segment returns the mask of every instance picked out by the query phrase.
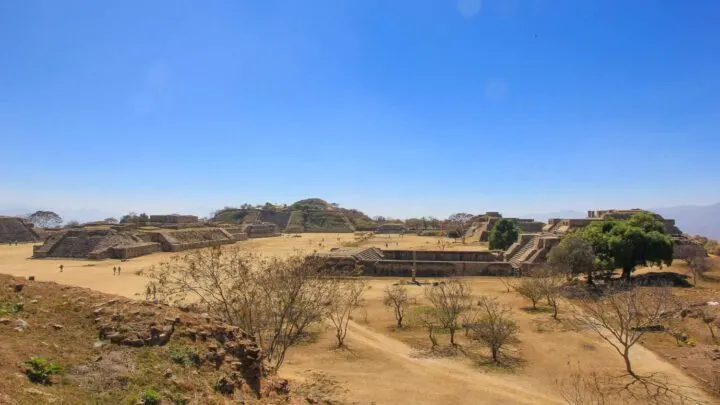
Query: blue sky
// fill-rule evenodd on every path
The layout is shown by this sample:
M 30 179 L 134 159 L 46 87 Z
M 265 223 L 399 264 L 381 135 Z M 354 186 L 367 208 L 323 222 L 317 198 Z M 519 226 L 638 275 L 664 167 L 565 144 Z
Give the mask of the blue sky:
M 374 214 L 402 217 L 496 210 L 509 214 L 558 210 L 707 204 L 720 201 L 718 148 L 720 144 L 720 3 L 713 1 L 442 0 L 282 1 L 0 1 L 0 174 L 0 208 L 46 207 L 62 211 L 94 209 L 112 214 L 130 211 L 207 213 L 211 209 L 248 202 L 292 202 L 303 197 L 319 197 Z

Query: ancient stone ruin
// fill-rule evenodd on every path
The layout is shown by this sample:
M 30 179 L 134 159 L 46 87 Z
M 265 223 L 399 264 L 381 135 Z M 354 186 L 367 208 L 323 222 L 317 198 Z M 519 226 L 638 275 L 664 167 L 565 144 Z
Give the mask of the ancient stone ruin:
M 490 233 L 499 220 L 503 219 L 502 215 L 497 212 L 486 212 L 485 214 L 477 216 L 471 220 L 471 224 L 466 233 L 465 236 L 467 240 L 475 240 L 483 242 L 487 242 L 489 239 Z M 515 222 L 522 233 L 537 233 L 542 231 L 545 224 L 534 220 L 535 219 L 515 218 L 504 218 Z
M 34 246 L 33 258 L 55 257 L 97 259 L 126 259 L 161 251 L 174 252 L 230 244 L 240 240 L 247 240 L 247 234 L 243 231 L 232 233 L 223 228 L 207 226 L 197 221 L 197 217 L 176 215 L 154 215 L 150 217 L 152 226 L 145 224 L 141 228 L 136 224 L 132 224 L 79 227 L 56 232 L 47 238 L 42 246 Z
M 414 275 L 418 277 L 469 276 L 487 276 L 508 275 L 514 272 L 512 264 L 503 260 L 503 251 L 435 251 L 413 250 L 383 250 L 375 248 L 336 248 L 326 253 L 317 253 L 318 257 L 325 258 L 330 266 L 336 271 L 348 273 L 354 271 L 357 267 L 362 267 L 362 274 L 366 276 L 380 276 L 409 277 Z
M 33 224 L 26 221 L 21 218 L 4 216 L 0 216 L 0 243 L 27 242 L 36 242 L 42 239 L 40 234 L 34 228 Z

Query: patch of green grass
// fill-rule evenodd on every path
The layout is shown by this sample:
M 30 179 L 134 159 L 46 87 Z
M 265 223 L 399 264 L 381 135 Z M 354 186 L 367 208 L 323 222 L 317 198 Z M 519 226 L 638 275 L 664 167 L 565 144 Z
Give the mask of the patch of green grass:
M 153 389 L 147 389 L 142 392 L 141 396 L 141 400 L 144 405 L 159 405 L 162 399 L 159 393 Z
M 25 362 L 25 373 L 32 382 L 41 384 L 50 385 L 52 376 L 61 372 L 63 368 L 57 364 L 41 357 L 32 356 L 30 360 Z

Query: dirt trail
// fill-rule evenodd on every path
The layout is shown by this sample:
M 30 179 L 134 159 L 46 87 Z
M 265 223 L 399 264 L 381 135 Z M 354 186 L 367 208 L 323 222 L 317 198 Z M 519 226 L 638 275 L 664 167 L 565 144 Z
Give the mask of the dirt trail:
M 349 329 L 352 333 L 352 340 L 366 345 L 385 354 L 389 362 L 403 362 L 410 363 L 417 372 L 425 375 L 424 381 L 419 386 L 430 388 L 426 381 L 434 381 L 440 385 L 448 385 L 451 379 L 460 382 L 465 385 L 464 395 L 468 403 L 478 404 L 485 403 L 491 404 L 500 403 L 531 404 L 565 404 L 560 397 L 543 393 L 543 388 L 535 386 L 537 382 L 514 375 L 502 374 L 495 375 L 484 373 L 478 369 L 451 360 L 432 358 L 422 358 L 413 356 L 414 350 L 404 343 L 371 330 L 351 321 Z

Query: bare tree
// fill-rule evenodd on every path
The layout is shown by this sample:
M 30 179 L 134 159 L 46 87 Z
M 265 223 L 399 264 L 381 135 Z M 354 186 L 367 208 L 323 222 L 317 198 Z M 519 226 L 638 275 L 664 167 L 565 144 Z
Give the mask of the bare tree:
M 524 277 L 512 287 L 519 294 L 528 299 L 532 302 L 533 309 L 537 309 L 537 302 L 545 296 L 545 291 L 543 286 L 541 282 L 535 277 Z
M 564 275 L 551 267 L 544 266 L 535 269 L 531 274 L 531 276 L 538 285 L 546 299 L 548 304 L 553 310 L 553 319 L 558 320 L 559 303 L 561 296 L 561 289 L 564 284 Z
M 581 311 L 575 314 L 575 320 L 595 333 L 614 348 L 617 353 L 623 358 L 627 374 L 635 379 L 641 378 L 632 368 L 630 356 L 631 349 L 647 332 L 663 322 L 666 314 L 672 305 L 672 300 L 669 290 L 665 287 L 647 287 L 639 288 L 609 291 L 604 297 L 599 298 L 588 296 L 582 299 L 579 306 Z
M 435 329 L 438 324 L 435 308 L 429 307 L 425 307 L 420 310 L 416 315 L 417 319 L 426 329 L 428 333 L 428 337 L 431 343 L 431 350 L 434 350 L 437 345 L 438 345 L 437 338 L 434 333 Z
M 462 239 L 463 245 L 465 242 L 465 235 L 473 217 L 473 215 L 468 213 L 455 213 L 448 217 L 447 221 L 451 226 L 457 233 Z
M 464 311 L 471 307 L 471 287 L 466 281 L 457 279 L 451 279 L 436 285 L 430 285 L 425 288 L 425 295 L 434 308 L 438 323 L 450 333 L 450 343 L 455 346 L 455 332 L 460 328 L 460 314 Z
M 406 308 L 409 304 L 409 299 L 407 291 L 407 288 L 400 284 L 396 284 L 391 286 L 386 286 L 384 293 L 385 295 L 382 303 L 393 310 L 397 323 L 397 328 L 402 328 L 402 324 Z
M 148 277 L 157 284 L 159 300 L 177 304 L 194 302 L 205 311 L 218 316 L 229 323 L 240 327 L 257 338 L 274 370 L 278 370 L 283 363 L 287 349 L 300 341 L 309 326 L 321 322 L 326 312 L 326 306 L 332 291 L 329 287 L 331 280 L 325 276 L 325 262 L 318 258 L 297 255 L 286 258 L 266 258 L 236 246 L 194 250 L 174 257 L 149 270 Z
M 717 309 L 706 307 L 699 309 L 699 317 L 701 321 L 705 324 L 709 331 L 712 339 L 714 342 L 716 338 L 716 334 L 715 330 L 717 326 L 718 313 Z
M 33 213 L 27 215 L 27 220 L 39 228 L 52 228 L 60 226 L 62 224 L 63 220 L 59 215 L 54 212 L 50 211 L 44 211 L 40 210 Z
M 472 335 L 473 339 L 483 341 L 490 349 L 492 358 L 494 362 L 498 362 L 501 349 L 506 345 L 515 341 L 518 329 L 516 323 L 510 319 L 511 310 L 509 306 L 500 304 L 496 298 L 492 298 L 482 297 L 478 303 L 480 307 L 479 316 L 472 328 Z
M 328 310 L 327 314 L 328 318 L 334 326 L 338 343 L 338 347 L 343 347 L 345 339 L 347 335 L 347 331 L 351 316 L 353 310 L 359 307 L 362 296 L 367 284 L 361 279 L 342 280 L 338 279 L 333 281 L 329 287 L 330 295 L 328 303 Z
M 697 281 L 698 277 L 702 278 L 705 273 L 709 272 L 712 268 L 712 263 L 709 258 L 704 255 L 696 255 L 692 259 L 688 265 L 688 267 L 693 276 L 693 285 L 697 288 Z

